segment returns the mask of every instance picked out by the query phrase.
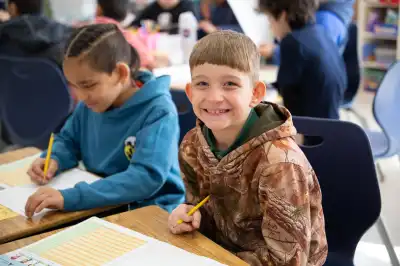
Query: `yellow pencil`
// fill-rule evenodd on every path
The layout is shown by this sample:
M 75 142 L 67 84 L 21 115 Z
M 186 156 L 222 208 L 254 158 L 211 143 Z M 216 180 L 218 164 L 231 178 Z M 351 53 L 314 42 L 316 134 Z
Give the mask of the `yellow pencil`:
M 192 215 L 201 207 L 209 200 L 210 196 L 210 195 L 205 198 L 198 204 L 189 211 L 187 215 L 190 216 Z M 178 220 L 177 224 L 182 224 L 183 222 L 183 220 L 181 219 L 179 220 Z
M 49 144 L 48 146 L 46 158 L 44 168 L 44 176 L 46 179 L 48 168 L 49 168 L 50 158 L 51 157 L 52 147 L 54 139 L 54 134 L 52 133 L 50 137 Z

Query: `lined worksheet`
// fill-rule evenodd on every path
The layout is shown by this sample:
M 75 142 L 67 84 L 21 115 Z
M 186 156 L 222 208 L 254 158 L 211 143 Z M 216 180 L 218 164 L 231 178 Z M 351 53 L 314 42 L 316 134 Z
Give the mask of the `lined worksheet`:
M 31 245 L 11 253 L 7 254 L 8 257 L 25 265 L 64 266 L 87 265 L 94 266 L 98 265 L 111 266 L 152 265 L 179 266 L 188 265 L 223 266 L 219 262 L 200 256 L 193 254 L 164 242 L 159 241 L 118 225 L 110 223 L 95 217 L 92 218 Z

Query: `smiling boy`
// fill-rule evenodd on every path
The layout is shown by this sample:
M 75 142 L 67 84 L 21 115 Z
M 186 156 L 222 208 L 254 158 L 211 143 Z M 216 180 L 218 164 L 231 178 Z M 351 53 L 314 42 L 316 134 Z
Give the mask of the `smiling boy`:
M 190 65 L 192 81 L 185 89 L 198 119 L 197 127 L 188 132 L 180 147 L 180 162 L 181 172 L 186 188 L 186 204 L 179 205 L 169 216 L 169 227 L 172 233 L 179 234 L 199 229 L 202 233 L 252 265 L 324 265 L 327 253 L 327 246 L 321 200 L 321 193 L 317 178 L 308 161 L 293 139 L 296 134 L 290 114 L 287 109 L 271 103 L 260 103 L 265 93 L 265 85 L 259 81 L 260 56 L 254 43 L 245 35 L 229 31 L 218 31 L 206 36 L 197 43 L 190 57 Z M 210 194 L 208 202 L 191 216 L 187 216 L 187 212 Z M 181 218 L 185 223 L 176 224 Z

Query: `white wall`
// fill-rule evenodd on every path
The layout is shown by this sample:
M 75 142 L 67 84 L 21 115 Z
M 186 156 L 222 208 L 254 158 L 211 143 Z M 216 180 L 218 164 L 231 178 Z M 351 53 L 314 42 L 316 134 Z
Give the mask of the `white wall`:
M 80 21 L 90 20 L 94 19 L 96 12 L 97 0 L 49 0 L 53 18 L 54 19 L 63 23 L 69 24 L 73 22 Z
M 258 45 L 262 43 L 271 42 L 273 41 L 272 35 L 269 29 L 268 21 L 266 16 L 259 13 L 255 11 L 258 5 L 258 0 L 227 0 L 245 34 L 247 35 Z

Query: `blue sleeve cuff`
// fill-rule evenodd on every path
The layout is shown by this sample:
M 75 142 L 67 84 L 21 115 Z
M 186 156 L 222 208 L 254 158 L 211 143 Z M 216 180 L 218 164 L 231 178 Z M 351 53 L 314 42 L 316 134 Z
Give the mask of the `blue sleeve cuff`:
M 81 200 L 81 197 L 79 189 L 75 188 L 70 188 L 68 189 L 60 190 L 60 192 L 62 195 L 64 199 L 64 210 L 67 211 L 74 211 L 78 210 L 78 205 Z

